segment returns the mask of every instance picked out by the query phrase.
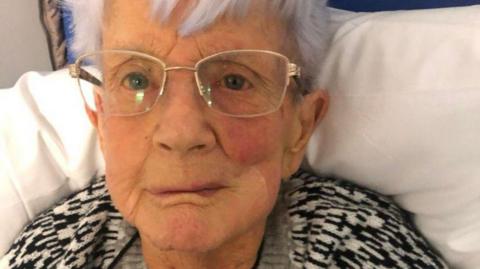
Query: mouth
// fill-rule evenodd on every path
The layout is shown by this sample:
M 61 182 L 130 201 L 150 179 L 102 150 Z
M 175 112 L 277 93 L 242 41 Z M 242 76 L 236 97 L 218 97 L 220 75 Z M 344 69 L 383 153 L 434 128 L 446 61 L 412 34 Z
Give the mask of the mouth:
M 178 196 L 191 195 L 203 197 L 207 198 L 212 196 L 222 189 L 226 188 L 225 186 L 218 184 L 204 184 L 202 185 L 194 185 L 186 187 L 182 186 L 183 187 L 170 187 L 154 188 L 147 190 L 152 194 L 157 197 L 162 198 L 173 197 Z

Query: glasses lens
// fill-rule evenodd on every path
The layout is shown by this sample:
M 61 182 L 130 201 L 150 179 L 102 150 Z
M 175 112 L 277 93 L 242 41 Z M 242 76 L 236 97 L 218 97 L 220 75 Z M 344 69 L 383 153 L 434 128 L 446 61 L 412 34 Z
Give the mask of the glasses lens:
M 198 78 L 203 96 L 211 105 L 215 109 L 224 113 L 232 115 L 255 115 L 270 112 L 276 110 L 280 106 L 284 96 L 288 81 L 288 60 L 283 56 L 266 52 L 252 51 L 239 51 L 219 54 L 208 58 L 199 64 L 198 69 Z
M 102 110 L 108 114 L 119 115 L 128 115 L 141 113 L 149 110 L 155 103 L 157 99 L 163 83 L 165 75 L 164 69 L 162 64 L 149 56 L 145 55 L 128 52 L 111 52 L 101 52 L 85 56 L 81 59 L 79 63 L 81 70 L 88 72 L 79 81 L 81 91 L 87 105 L 91 108 L 95 110 L 101 105 Z

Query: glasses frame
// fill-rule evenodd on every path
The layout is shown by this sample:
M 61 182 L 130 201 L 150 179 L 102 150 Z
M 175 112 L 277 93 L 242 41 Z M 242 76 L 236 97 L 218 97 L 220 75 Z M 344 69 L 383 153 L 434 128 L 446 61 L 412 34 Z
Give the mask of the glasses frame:
M 81 62 L 85 59 L 92 56 L 111 53 L 119 53 L 128 54 L 141 57 L 152 61 L 159 64 L 163 67 L 165 73 L 160 90 L 152 105 L 143 111 L 131 113 L 107 113 L 108 115 L 126 117 L 140 115 L 151 111 L 165 91 L 165 85 L 168 79 L 168 72 L 176 70 L 185 70 L 194 72 L 196 82 L 198 91 L 201 97 L 212 110 L 218 113 L 229 116 L 239 118 L 250 118 L 262 116 L 275 112 L 280 108 L 284 100 L 289 84 L 291 77 L 295 81 L 302 95 L 308 94 L 307 90 L 303 87 L 300 79 L 301 73 L 301 68 L 297 65 L 293 63 L 284 55 L 273 51 L 267 50 L 244 49 L 223 51 L 210 55 L 199 60 L 193 67 L 189 66 L 169 66 L 162 60 L 149 54 L 132 50 L 118 49 L 111 49 L 107 50 L 101 50 L 84 54 L 77 58 L 75 63 L 68 65 L 70 77 L 77 79 L 78 86 L 85 102 L 86 102 L 80 83 L 81 79 L 101 88 L 103 83 L 85 69 L 81 67 Z M 287 64 L 287 71 L 285 79 L 285 85 L 281 97 L 277 106 L 268 111 L 260 113 L 240 115 L 227 113 L 212 107 L 213 103 L 210 97 L 209 91 L 203 89 L 199 76 L 198 71 L 201 64 L 211 59 L 222 55 L 229 54 L 240 53 L 238 52 L 263 53 L 273 55 L 282 58 Z M 97 94 L 102 95 L 96 87 Z

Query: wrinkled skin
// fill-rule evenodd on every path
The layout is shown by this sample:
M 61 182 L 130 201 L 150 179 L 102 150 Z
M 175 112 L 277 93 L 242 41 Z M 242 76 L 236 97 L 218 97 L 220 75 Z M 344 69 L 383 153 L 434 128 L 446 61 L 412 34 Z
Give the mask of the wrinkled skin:
M 216 113 L 207 107 L 198 92 L 192 71 L 170 71 L 164 94 L 152 111 L 139 116 L 127 117 L 113 117 L 86 109 L 98 130 L 102 149 L 105 157 L 107 185 L 115 205 L 126 219 L 139 230 L 145 259 L 150 268 L 248 268 L 252 266 L 264 232 L 266 220 L 275 203 L 281 180 L 296 171 L 303 157 L 305 145 L 313 129 L 325 111 L 326 97 L 324 91 L 316 91 L 306 96 L 301 103 L 294 103 L 292 97 L 287 95 L 281 108 L 276 112 L 256 118 L 235 118 Z M 292 57 L 291 51 L 285 51 L 284 43 L 287 37 L 284 27 L 276 17 L 266 18 L 252 11 L 242 22 L 222 19 L 204 31 L 185 37 L 178 37 L 176 30 L 183 8 L 180 4 L 168 22 L 163 24 L 151 20 L 149 7 L 147 1 L 115 0 L 107 6 L 103 32 L 103 49 L 132 49 L 145 52 L 164 60 L 168 65 L 193 66 L 199 59 L 220 51 L 235 49 L 269 49 Z M 167 189 L 182 190 L 206 185 L 221 186 L 214 191 L 201 194 L 184 192 L 171 195 L 158 195 L 159 191 Z

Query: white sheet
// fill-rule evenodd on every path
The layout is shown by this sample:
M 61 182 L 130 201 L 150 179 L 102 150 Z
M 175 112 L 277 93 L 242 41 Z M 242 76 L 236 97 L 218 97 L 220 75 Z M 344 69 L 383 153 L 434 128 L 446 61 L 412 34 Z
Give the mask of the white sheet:
M 103 162 L 96 139 L 96 133 L 87 118 L 83 109 L 83 104 L 79 93 L 75 86 L 75 81 L 69 77 L 66 70 L 47 74 L 31 72 L 22 76 L 13 88 L 0 90 L 0 212 L 2 218 L 0 225 L 0 257 L 6 252 L 13 240 L 23 227 L 38 214 L 63 197 L 86 186 L 93 175 L 103 169 Z

